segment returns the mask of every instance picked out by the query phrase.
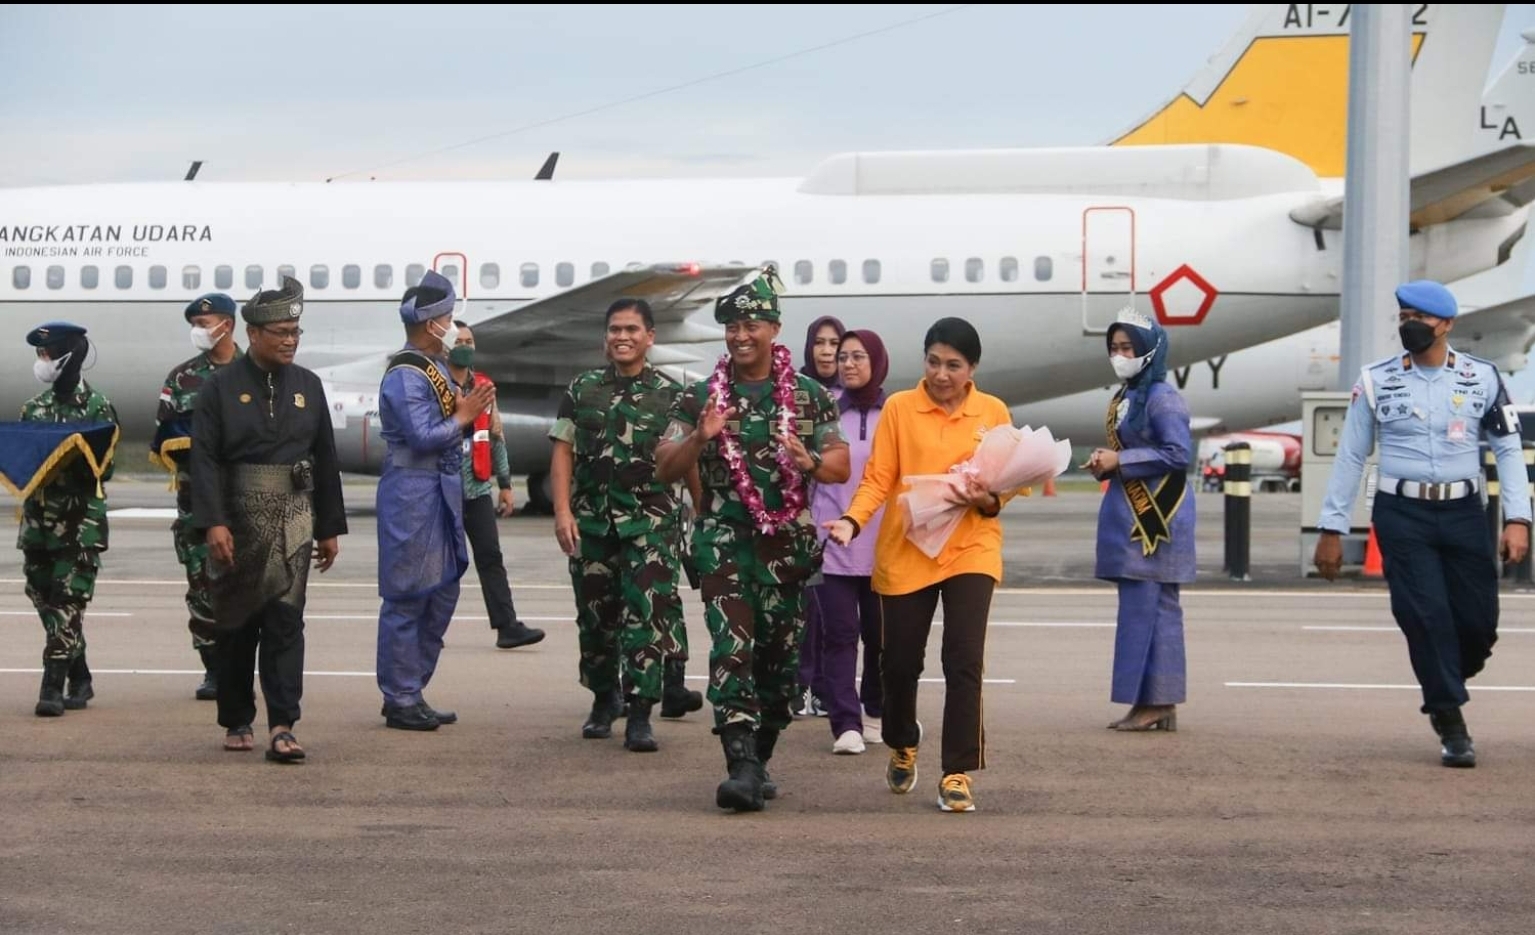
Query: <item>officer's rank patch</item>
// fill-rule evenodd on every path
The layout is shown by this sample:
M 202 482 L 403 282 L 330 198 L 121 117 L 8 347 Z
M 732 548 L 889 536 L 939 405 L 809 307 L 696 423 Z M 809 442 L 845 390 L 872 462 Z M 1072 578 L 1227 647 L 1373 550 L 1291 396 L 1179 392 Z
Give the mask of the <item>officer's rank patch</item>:
M 243 404 L 249 403 L 253 397 L 248 393 L 241 393 L 239 397 L 239 401 Z
M 305 408 L 305 399 L 303 393 L 295 393 L 293 400 L 295 407 L 300 409 Z
M 1465 397 L 1458 393 L 1456 393 L 1451 396 L 1451 402 L 1454 407 L 1458 408 L 1463 404 Z

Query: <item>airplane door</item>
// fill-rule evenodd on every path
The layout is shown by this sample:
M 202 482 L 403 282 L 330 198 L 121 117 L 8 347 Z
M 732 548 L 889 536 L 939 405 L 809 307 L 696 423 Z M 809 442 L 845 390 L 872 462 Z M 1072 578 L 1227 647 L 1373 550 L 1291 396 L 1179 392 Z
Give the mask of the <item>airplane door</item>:
M 435 255 L 432 264 L 433 270 L 453 282 L 459 300 L 465 302 L 468 298 L 468 267 L 467 260 L 464 254 L 456 252 L 443 252 Z
M 1105 206 L 1088 208 L 1083 212 L 1083 244 L 1082 301 L 1084 333 L 1101 334 L 1113 323 L 1121 309 L 1134 303 L 1136 287 L 1135 276 L 1135 217 L 1130 208 Z

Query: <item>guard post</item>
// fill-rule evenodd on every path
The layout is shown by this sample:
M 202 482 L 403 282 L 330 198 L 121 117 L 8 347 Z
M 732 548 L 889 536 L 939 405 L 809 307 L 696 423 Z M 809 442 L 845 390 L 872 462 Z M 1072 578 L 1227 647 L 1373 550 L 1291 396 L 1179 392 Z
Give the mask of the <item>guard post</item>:
M 1225 446 L 1225 471 L 1224 475 L 1225 563 L 1231 580 L 1250 582 L 1251 490 L 1252 451 L 1248 442 L 1236 442 Z

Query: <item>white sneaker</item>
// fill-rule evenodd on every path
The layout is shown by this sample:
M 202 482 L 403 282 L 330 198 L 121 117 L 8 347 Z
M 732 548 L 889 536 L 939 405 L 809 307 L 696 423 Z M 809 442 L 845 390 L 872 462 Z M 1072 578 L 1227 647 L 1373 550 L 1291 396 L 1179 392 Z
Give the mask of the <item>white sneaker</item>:
M 864 753 L 866 749 L 864 739 L 858 731 L 849 730 L 842 733 L 834 742 L 832 746 L 832 753 L 842 755 L 855 755 Z
M 882 735 L 882 724 L 879 718 L 864 717 L 862 734 L 864 741 L 868 744 L 879 744 L 883 742 Z

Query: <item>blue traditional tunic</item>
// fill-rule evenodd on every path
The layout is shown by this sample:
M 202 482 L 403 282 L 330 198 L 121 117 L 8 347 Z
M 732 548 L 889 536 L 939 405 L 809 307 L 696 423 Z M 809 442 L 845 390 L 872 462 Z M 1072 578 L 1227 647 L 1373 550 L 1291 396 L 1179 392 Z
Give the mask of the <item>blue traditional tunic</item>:
M 1120 426 L 1119 471 L 1112 475 L 1100 508 L 1097 531 L 1096 577 L 1108 580 L 1128 579 L 1180 584 L 1195 580 L 1195 498 L 1187 491 L 1169 526 L 1172 541 L 1162 541 L 1151 555 L 1146 555 L 1141 542 L 1130 539 L 1134 529 L 1132 512 L 1124 488 L 1125 480 L 1142 480 L 1154 487 L 1161 478 L 1171 473 L 1169 483 L 1187 487 L 1187 468 L 1194 458 L 1187 406 L 1181 396 L 1167 382 L 1159 381 L 1149 386 L 1144 424 Z

